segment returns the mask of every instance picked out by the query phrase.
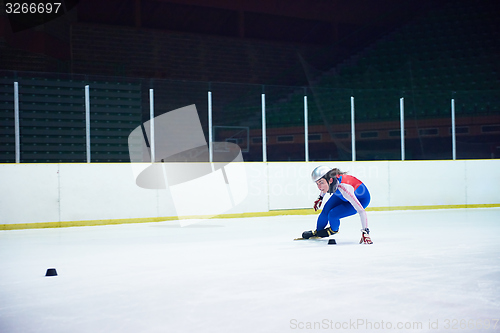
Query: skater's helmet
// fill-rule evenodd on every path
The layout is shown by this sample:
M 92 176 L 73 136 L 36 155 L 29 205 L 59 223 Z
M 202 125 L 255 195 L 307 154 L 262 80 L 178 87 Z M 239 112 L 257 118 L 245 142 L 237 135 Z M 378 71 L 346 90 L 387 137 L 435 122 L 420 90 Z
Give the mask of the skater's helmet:
M 317 166 L 313 171 L 311 175 L 312 181 L 315 182 L 324 177 L 324 176 L 332 169 L 326 166 Z

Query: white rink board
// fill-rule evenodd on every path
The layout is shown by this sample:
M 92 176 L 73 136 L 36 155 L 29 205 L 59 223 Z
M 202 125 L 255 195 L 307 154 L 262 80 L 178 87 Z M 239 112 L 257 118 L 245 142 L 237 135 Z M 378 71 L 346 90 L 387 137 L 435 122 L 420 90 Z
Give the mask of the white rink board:
M 0 198 L 0 224 L 29 223 L 51 221 L 59 221 L 60 212 L 59 193 L 59 184 L 60 176 L 57 164 L 0 164 L 0 185 L 1 189 Z
M 246 196 L 231 186 L 234 197 L 242 202 L 220 214 L 231 214 L 265 212 L 272 210 L 310 208 L 319 191 L 310 178 L 311 171 L 318 165 L 337 167 L 362 180 L 371 192 L 371 207 L 400 207 L 446 205 L 500 204 L 500 192 L 497 186 L 500 182 L 500 160 L 461 160 L 457 161 L 403 161 L 349 162 L 296 162 L 244 163 L 244 171 L 238 181 L 246 181 Z M 26 223 L 154 218 L 178 216 L 170 189 L 142 189 L 135 182 L 137 173 L 130 164 L 0 164 L 0 179 L 3 191 L 0 195 L 0 224 L 19 224 Z M 189 215 L 205 215 L 211 213 L 202 210 L 203 204 L 196 204 L 209 194 L 197 192 L 195 180 L 191 191 L 180 199 L 189 201 Z M 148 164 L 134 164 L 137 168 L 144 169 Z
M 153 217 L 157 214 L 147 213 L 155 211 L 157 206 L 157 191 L 151 191 L 140 188 L 134 184 L 130 165 L 123 165 L 119 168 L 113 164 L 101 164 L 96 167 L 91 164 L 60 164 L 61 182 L 60 188 L 61 198 L 61 221 L 77 221 L 87 219 L 123 219 L 139 217 L 146 213 L 146 217 Z
M 405 161 L 403 162 L 394 162 L 389 164 L 389 206 L 415 206 L 438 205 L 464 205 L 468 203 L 466 199 L 467 184 L 466 180 L 465 161 L 441 161 L 433 163 L 422 161 Z
M 466 170 L 465 175 L 465 180 L 461 179 L 467 184 L 466 189 L 467 190 L 466 195 L 468 204 L 498 204 L 500 195 L 500 160 L 496 160 L 492 163 L 485 163 L 485 161 L 477 160 L 470 161 L 467 161 L 465 166 Z M 459 178 L 457 181 L 461 181 Z

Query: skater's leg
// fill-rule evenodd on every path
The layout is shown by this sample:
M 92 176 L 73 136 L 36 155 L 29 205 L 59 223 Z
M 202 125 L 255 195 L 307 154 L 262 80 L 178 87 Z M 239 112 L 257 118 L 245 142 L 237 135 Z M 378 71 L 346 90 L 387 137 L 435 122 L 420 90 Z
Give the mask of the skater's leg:
M 348 202 L 343 202 L 343 203 L 335 207 L 329 211 L 328 218 L 332 230 L 337 231 L 339 230 L 340 223 L 340 219 L 349 216 L 356 214 L 356 211 L 352 205 Z
M 324 206 L 322 211 L 318 217 L 316 230 L 321 230 L 325 229 L 329 221 L 329 212 L 335 207 L 345 202 L 338 197 L 339 196 L 332 195 L 327 201 Z
M 365 208 L 369 205 L 371 198 L 370 194 L 367 188 L 364 184 L 361 184 L 354 192 L 356 197 L 364 208 Z

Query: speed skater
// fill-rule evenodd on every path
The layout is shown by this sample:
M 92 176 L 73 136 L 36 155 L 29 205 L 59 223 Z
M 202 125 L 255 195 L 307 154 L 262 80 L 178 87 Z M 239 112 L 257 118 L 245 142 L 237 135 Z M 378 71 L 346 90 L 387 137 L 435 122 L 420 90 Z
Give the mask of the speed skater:
M 336 168 L 332 169 L 326 166 L 318 166 L 313 171 L 311 175 L 312 181 L 316 183 L 320 193 L 314 204 L 315 212 L 321 207 L 325 194 L 329 193 L 331 196 L 326 202 L 317 220 L 316 230 L 312 231 L 304 231 L 302 237 L 306 239 L 313 237 L 328 237 L 338 233 L 340 225 L 340 219 L 358 213 L 361 219 L 362 233 L 360 243 L 367 244 L 372 244 L 369 232 L 366 213 L 365 209 L 368 205 L 370 201 L 370 194 L 365 184 L 355 177 L 343 172 Z

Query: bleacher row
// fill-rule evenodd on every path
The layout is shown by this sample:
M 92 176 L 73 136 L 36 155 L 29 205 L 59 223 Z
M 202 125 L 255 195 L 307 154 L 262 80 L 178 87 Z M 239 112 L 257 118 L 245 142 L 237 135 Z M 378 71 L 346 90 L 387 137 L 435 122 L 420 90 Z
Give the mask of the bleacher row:
M 85 131 L 85 112 L 84 85 L 90 84 L 91 122 L 91 161 L 96 162 L 129 162 L 127 135 L 142 122 L 142 110 L 144 90 L 141 84 L 37 78 L 18 77 L 19 86 L 21 141 L 21 162 L 86 162 Z M 401 90 L 358 90 L 318 88 L 307 90 L 310 125 L 327 123 L 331 125 L 350 122 L 351 95 L 355 95 L 356 121 L 362 122 L 388 120 L 397 121 L 399 117 L 399 101 Z M 247 85 L 213 84 L 214 126 L 248 126 L 260 129 L 260 98 L 261 86 Z M 197 104 L 202 126 L 206 127 L 207 84 L 169 81 L 155 81 L 155 105 L 156 115 L 190 104 Z M 266 101 L 267 127 L 274 128 L 293 126 L 303 126 L 304 89 L 300 87 L 266 87 Z M 410 91 L 405 94 L 405 115 L 409 118 L 427 119 L 431 117 L 449 117 L 451 93 L 445 91 Z M 4 163 L 14 162 L 14 106 L 13 79 L 4 76 L 0 81 L 0 121 L 2 141 L 0 148 L 0 161 Z M 499 96 L 495 96 L 497 102 L 492 104 L 491 93 L 479 92 L 461 92 L 463 99 L 475 102 L 467 103 L 457 101 L 457 115 L 475 114 L 498 114 Z
M 498 115 L 500 111 L 500 81 L 499 77 L 500 49 L 500 27 L 498 23 L 498 6 L 489 6 L 487 1 L 452 1 L 409 23 L 384 37 L 331 72 L 325 73 L 315 85 L 308 90 L 309 108 L 309 120 L 312 125 L 324 123 L 323 114 L 328 123 L 350 122 L 350 96 L 355 96 L 356 121 L 393 121 L 399 118 L 399 98 L 405 97 L 405 112 L 408 116 L 420 119 L 429 118 L 450 117 L 450 99 L 455 98 L 457 116 L 486 115 Z M 280 122 L 284 126 L 301 126 L 303 122 L 303 92 L 298 88 L 267 108 L 271 123 Z M 234 102 L 232 114 L 238 114 L 240 107 Z
M 114 82 L 105 82 L 21 76 L 14 78 L 5 76 L 0 78 L 0 120 L 2 143 L 0 147 L 0 162 L 7 163 L 15 161 L 14 91 L 13 82 L 18 82 L 19 90 L 19 105 L 21 162 L 51 163 L 56 162 L 83 162 L 87 161 L 86 152 L 85 85 L 89 85 L 90 101 L 90 128 L 91 162 L 121 162 L 129 161 L 127 140 L 131 130 L 140 125 L 142 118 L 141 84 Z
M 301 45 L 286 43 L 276 43 L 259 40 L 200 35 L 170 31 L 166 33 L 160 30 L 148 29 L 140 29 L 118 26 L 97 25 L 86 23 L 80 23 L 72 27 L 72 65 L 75 72 L 96 75 L 110 75 L 152 77 L 163 77 L 177 80 L 231 82 L 266 82 L 276 84 L 286 84 L 290 82 L 298 82 L 304 78 L 301 71 L 289 69 L 301 66 L 295 53 L 298 51 L 308 53 L 314 52 L 321 49 L 316 45 Z M 91 50 L 101 50 L 96 52 Z
M 399 121 L 399 98 L 405 97 L 405 117 L 419 119 L 446 118 L 450 116 L 450 100 L 455 97 L 457 117 L 500 115 L 500 85 L 498 64 L 500 60 L 500 28 L 496 23 L 498 13 L 485 6 L 485 1 L 464 1 L 459 7 L 452 2 L 394 31 L 334 70 L 326 73 L 313 85 L 306 90 L 302 87 L 158 80 L 149 84 L 155 89 L 155 109 L 156 115 L 191 104 L 196 104 L 203 128 L 207 127 L 207 91 L 211 89 L 213 96 L 213 125 L 261 127 L 260 94 L 266 92 L 267 125 L 271 128 L 304 126 L 304 92 L 308 95 L 309 125 L 350 123 L 351 95 L 355 98 L 356 122 Z M 91 158 L 93 162 L 128 162 L 127 138 L 130 131 L 142 123 L 142 110 L 148 102 L 147 89 L 139 80 L 132 81 L 116 78 L 107 80 L 63 79 L 32 75 L 25 73 L 15 77 L 7 75 L 0 77 L 0 123 L 2 143 L 0 147 L 0 162 L 14 162 L 14 122 L 13 81 L 19 82 L 19 89 L 22 162 L 86 162 L 84 85 L 90 85 L 91 119 Z

